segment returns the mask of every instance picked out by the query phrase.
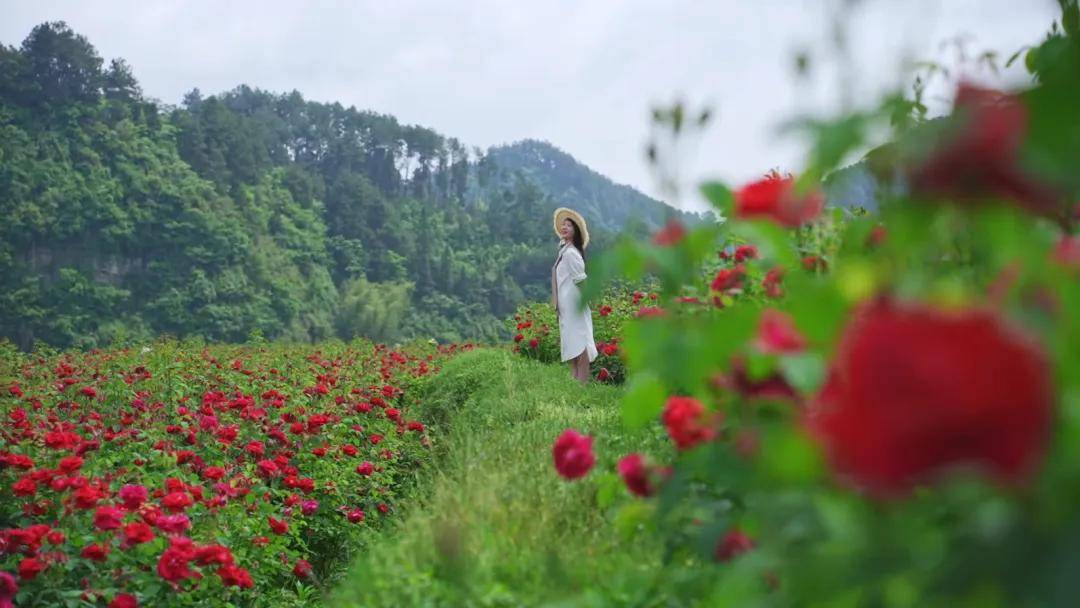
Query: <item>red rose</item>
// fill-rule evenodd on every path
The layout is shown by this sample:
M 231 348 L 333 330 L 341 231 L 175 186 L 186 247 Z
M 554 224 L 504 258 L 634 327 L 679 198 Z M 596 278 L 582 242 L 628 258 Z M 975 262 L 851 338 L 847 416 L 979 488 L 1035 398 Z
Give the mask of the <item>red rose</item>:
M 100 562 L 105 561 L 110 551 L 109 546 L 107 545 L 97 543 L 86 546 L 81 552 L 81 556 L 90 560 Z
M 60 459 L 58 469 L 64 473 L 69 475 L 80 469 L 84 463 L 84 459 L 78 456 L 70 456 Z
M 758 252 L 755 246 L 751 245 L 740 245 L 735 249 L 734 256 L 734 261 L 738 263 L 750 259 L 754 259 L 758 257 Z
M 180 491 L 169 492 L 162 500 L 161 503 L 164 508 L 173 513 L 181 513 L 194 503 L 188 492 Z
M 202 471 L 202 475 L 206 480 L 216 481 L 221 479 L 226 475 L 224 467 L 211 466 L 206 468 Z
M 138 603 L 136 597 L 130 594 L 122 593 L 115 596 L 112 601 L 108 604 L 108 608 L 138 608 Z
M 369 476 L 373 474 L 374 470 L 373 464 L 369 461 L 365 461 L 356 467 L 356 472 L 363 476 Z
M 119 490 L 119 496 L 123 503 L 125 508 L 132 511 L 137 510 L 148 497 L 148 491 L 144 486 L 135 484 L 126 484 Z
M 767 297 L 774 298 L 778 298 L 782 297 L 784 293 L 782 283 L 785 270 L 783 267 L 777 266 L 769 270 L 766 274 L 762 282 L 762 286 Z
M 236 586 L 242 588 L 253 588 L 253 580 L 246 569 L 235 565 L 225 565 L 218 569 L 218 575 L 225 586 Z
M 1054 398 L 1050 371 L 1041 350 L 991 312 L 979 310 L 947 312 L 919 304 L 898 304 L 882 298 L 862 308 L 852 317 L 844 331 L 828 377 L 807 419 L 811 432 L 822 444 L 835 471 L 876 495 L 899 494 L 954 464 L 979 464 L 1001 481 L 1022 482 L 1039 463 L 1050 428 Z
M 154 534 L 152 528 L 144 522 L 133 522 L 124 526 L 123 535 L 124 533 L 124 542 L 128 545 L 134 545 L 149 542 L 154 539 Z M 159 522 L 164 518 L 159 518 Z
M 0 608 L 13 608 L 12 600 L 16 595 L 18 591 L 18 586 L 14 577 L 7 572 L 0 571 Z
M 104 498 L 104 494 L 99 490 L 91 486 L 83 486 L 71 495 L 76 508 L 85 510 L 95 507 L 98 501 Z
M 754 344 L 759 351 L 766 354 L 791 354 L 800 352 L 806 347 L 806 341 L 795 326 L 793 319 L 787 314 L 774 309 L 766 309 L 761 315 Z
M 531 338 L 528 344 L 530 348 L 534 349 L 538 348 L 538 339 L 536 338 Z
M 269 515 L 268 522 L 273 534 L 282 535 L 288 532 L 288 525 L 287 521 L 277 519 Z
M 742 264 L 738 264 L 734 268 L 726 269 L 722 269 L 718 271 L 711 285 L 711 290 L 722 292 L 741 288 L 743 279 L 745 275 L 745 268 Z
M 605 368 L 601 368 L 597 374 L 597 380 L 603 382 L 609 380 L 611 376 L 610 372 Z
M 347 518 L 350 523 L 359 523 L 363 522 L 365 518 L 365 514 L 362 510 L 358 509 L 352 509 L 347 513 Z
M 748 535 L 737 529 L 731 529 L 718 543 L 715 550 L 715 558 L 719 561 L 725 562 L 751 550 L 754 546 L 754 542 Z
M 94 518 L 94 525 L 99 530 L 114 530 L 121 527 L 124 514 L 120 509 L 112 506 L 102 506 L 97 509 Z
M 715 428 L 706 423 L 705 407 L 697 400 L 691 397 L 679 396 L 668 397 L 662 416 L 662 420 L 668 431 L 669 435 L 679 449 L 684 450 L 689 449 L 701 443 L 712 440 L 716 434 Z
M 815 255 L 809 255 L 802 258 L 802 265 L 805 270 L 810 271 L 825 271 L 828 269 L 828 265 L 825 259 Z
M 65 534 L 61 531 L 57 530 L 53 530 L 48 533 L 46 537 L 49 543 L 53 545 L 59 545 L 65 542 L 66 538 Z
M 177 514 L 175 515 L 160 515 L 154 520 L 153 524 L 167 534 L 181 534 L 186 530 L 190 529 L 191 525 L 190 519 L 184 514 Z
M 189 548 L 185 548 L 181 546 L 170 546 L 162 554 L 157 565 L 157 572 L 164 580 L 172 582 L 178 582 L 194 576 L 194 574 L 189 567 L 189 563 L 193 557 Z
M 632 494 L 643 497 L 650 496 L 655 492 L 649 478 L 649 468 L 646 466 L 644 458 L 639 454 L 635 453 L 631 453 L 621 459 L 618 464 L 618 472 L 623 479 L 628 489 Z
M 25 581 L 33 580 L 38 574 L 44 570 L 46 566 L 41 561 L 34 557 L 28 557 L 21 560 L 17 567 L 19 578 Z
M 775 372 L 763 378 L 751 378 L 748 371 L 745 356 L 732 358 L 730 374 L 716 376 L 713 380 L 714 388 L 734 391 L 744 398 L 750 400 L 760 399 L 799 402 L 800 396 L 796 391 L 779 372 Z
M 935 148 L 922 164 L 911 172 L 912 191 L 923 195 L 948 198 L 962 204 L 997 198 L 1008 199 L 1035 211 L 1052 212 L 1057 210 L 1061 199 L 1052 189 L 1032 178 L 1020 166 L 1020 150 L 1027 133 L 1028 111 L 1019 97 L 977 87 L 965 82 L 958 86 L 953 112 L 954 130 L 935 144 Z
M 37 485 L 35 481 L 27 476 L 12 484 L 12 491 L 15 496 L 24 497 L 33 496 L 37 491 Z
M 651 318 L 662 317 L 666 314 L 663 308 L 654 306 L 642 306 L 635 314 L 635 318 Z
M 265 453 L 265 447 L 262 442 L 253 440 L 248 443 L 245 447 L 245 451 L 249 454 L 256 457 L 262 457 Z
M 299 559 L 295 564 L 293 570 L 294 575 L 300 578 L 306 578 L 310 576 L 312 572 L 312 567 L 310 563 L 303 559 Z
M 80 388 L 80 393 L 85 396 L 93 398 L 96 397 L 97 393 L 93 387 L 88 386 Z
M 789 177 L 771 176 L 747 185 L 735 193 L 734 214 L 737 219 L 766 218 L 786 227 L 794 228 L 811 221 L 819 216 L 824 206 L 824 196 L 818 191 L 809 192 L 799 196 L 795 191 L 794 179 Z
M 653 235 L 653 244 L 660 246 L 670 246 L 678 244 L 685 236 L 687 231 L 684 225 L 676 219 L 673 218 L 668 221 L 664 227 Z
M 608 305 L 602 305 L 599 310 L 599 315 L 603 317 L 610 315 L 612 311 L 612 307 Z
M 1063 235 L 1055 247 L 1052 254 L 1052 260 L 1058 264 L 1068 269 L 1080 270 L 1080 236 L 1070 235 Z
M 569 480 L 577 479 L 586 475 L 591 469 L 595 463 L 595 457 L 592 451 L 592 438 L 580 434 L 572 429 L 566 429 L 555 441 L 553 447 L 553 456 L 556 470 L 560 475 Z
M 513 341 L 516 343 L 520 343 L 524 338 L 523 334 L 519 333 L 514 336 Z

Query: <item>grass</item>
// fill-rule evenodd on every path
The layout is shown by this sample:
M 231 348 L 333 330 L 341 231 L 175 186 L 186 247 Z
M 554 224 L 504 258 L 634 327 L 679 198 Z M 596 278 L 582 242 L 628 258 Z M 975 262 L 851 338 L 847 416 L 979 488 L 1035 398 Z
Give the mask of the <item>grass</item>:
M 344 578 L 329 603 L 338 606 L 580 606 L 641 605 L 650 593 L 664 547 L 651 533 L 636 526 L 618 525 L 617 507 L 600 508 L 597 489 L 613 485 L 617 458 L 636 449 L 662 454 L 666 449 L 658 427 L 631 434 L 622 429 L 618 406 L 621 389 L 598 384 L 582 387 L 571 379 L 567 368 L 526 361 L 502 350 L 488 349 L 462 355 L 448 363 L 423 396 L 426 419 L 432 421 L 438 455 L 422 477 L 416 498 L 395 529 L 384 531 Z M 554 472 L 550 450 L 555 437 L 569 426 L 594 436 L 597 466 L 586 479 L 568 483 Z M 615 503 L 631 504 L 620 484 Z

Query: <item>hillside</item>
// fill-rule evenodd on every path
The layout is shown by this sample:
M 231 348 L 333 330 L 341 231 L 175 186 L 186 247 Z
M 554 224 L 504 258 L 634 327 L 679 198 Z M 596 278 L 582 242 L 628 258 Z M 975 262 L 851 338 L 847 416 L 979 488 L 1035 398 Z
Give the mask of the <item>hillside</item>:
M 451 340 L 506 338 L 502 320 L 523 300 L 545 299 L 554 245 L 549 212 L 560 204 L 578 207 L 592 220 L 593 252 L 604 249 L 616 231 L 643 232 L 660 223 L 667 207 L 625 186 L 618 186 L 553 147 L 533 141 L 484 152 L 426 127 L 402 124 L 393 116 L 307 100 L 298 92 L 276 94 L 243 86 L 209 97 L 195 88 L 175 108 L 146 98 L 122 58 L 106 64 L 89 41 L 60 22 L 37 26 L 19 47 L 0 47 L 0 212 L 6 220 L 0 228 L 0 332 L 26 350 L 36 343 L 86 347 L 168 334 L 239 342 L 253 335 L 295 341 L 362 336 L 387 342 L 417 336 Z
M 677 211 L 629 186 L 614 183 L 608 178 L 592 170 L 552 144 L 534 140 L 525 140 L 517 143 L 491 148 L 488 153 L 497 165 L 512 172 L 519 172 L 534 182 L 555 201 L 571 201 L 588 218 L 597 218 L 595 224 L 606 230 L 618 232 L 630 225 L 640 225 L 651 231 L 663 225 L 669 217 L 678 217 L 688 224 L 699 220 L 697 215 Z

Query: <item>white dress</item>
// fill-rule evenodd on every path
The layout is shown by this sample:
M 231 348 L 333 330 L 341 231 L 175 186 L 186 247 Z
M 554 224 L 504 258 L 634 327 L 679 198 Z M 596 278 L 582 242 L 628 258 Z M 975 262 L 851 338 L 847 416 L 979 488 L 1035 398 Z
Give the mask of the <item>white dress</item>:
M 553 285 L 557 306 L 561 346 L 561 361 L 568 361 L 578 356 L 583 352 L 587 352 L 589 362 L 593 361 L 598 355 L 594 340 L 591 311 L 587 304 L 582 310 L 578 310 L 581 294 L 577 284 L 586 279 L 584 260 L 575 246 L 563 245 L 553 268 Z

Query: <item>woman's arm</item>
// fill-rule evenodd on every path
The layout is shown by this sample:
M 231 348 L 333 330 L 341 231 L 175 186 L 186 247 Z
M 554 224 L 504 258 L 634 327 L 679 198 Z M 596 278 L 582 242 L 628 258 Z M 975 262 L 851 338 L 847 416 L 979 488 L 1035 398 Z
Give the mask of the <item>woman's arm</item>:
M 572 281 L 576 284 L 580 283 L 586 279 L 585 267 L 584 260 L 580 253 L 575 249 L 571 249 L 565 257 L 568 267 L 569 275 Z

